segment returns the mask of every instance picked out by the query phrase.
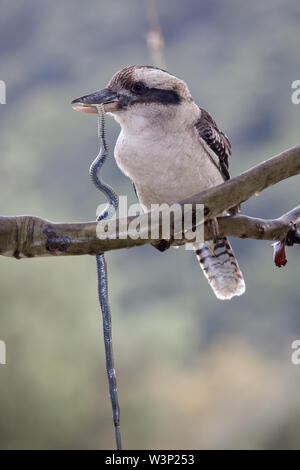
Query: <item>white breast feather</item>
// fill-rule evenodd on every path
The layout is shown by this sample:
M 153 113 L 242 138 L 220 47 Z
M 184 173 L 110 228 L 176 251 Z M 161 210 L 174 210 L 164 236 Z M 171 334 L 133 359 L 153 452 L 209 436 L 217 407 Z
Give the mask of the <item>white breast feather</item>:
M 123 126 L 115 148 L 115 156 L 118 166 L 135 184 L 140 202 L 149 209 L 151 204 L 172 203 L 177 202 L 212 186 L 222 183 L 223 179 L 218 169 L 212 161 L 212 157 L 218 163 L 217 156 L 209 151 L 200 138 L 193 124 L 185 124 L 180 113 L 181 119 L 178 123 L 164 119 L 161 123 L 156 123 L 152 126 L 142 121 L 136 122 L 136 117 L 132 127 L 126 120 L 126 126 Z

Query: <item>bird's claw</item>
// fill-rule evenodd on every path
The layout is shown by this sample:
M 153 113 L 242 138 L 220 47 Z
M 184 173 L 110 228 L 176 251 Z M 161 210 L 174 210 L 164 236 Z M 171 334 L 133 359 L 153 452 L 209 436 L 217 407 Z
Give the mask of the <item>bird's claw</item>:
M 219 236 L 219 226 L 218 221 L 216 217 L 214 217 L 208 221 L 211 231 L 213 235 L 213 239 L 214 243 L 218 243 L 217 242 L 220 237 Z

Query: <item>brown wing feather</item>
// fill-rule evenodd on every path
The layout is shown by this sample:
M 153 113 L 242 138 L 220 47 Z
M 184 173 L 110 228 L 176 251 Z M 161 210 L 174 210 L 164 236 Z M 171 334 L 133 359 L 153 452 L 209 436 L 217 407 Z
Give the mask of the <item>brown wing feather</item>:
M 225 180 L 230 179 L 229 168 L 229 164 L 228 160 L 231 153 L 231 144 L 229 140 L 225 134 L 221 131 L 219 129 L 215 121 L 211 115 L 207 111 L 200 107 L 201 112 L 201 116 L 195 125 L 199 135 L 206 143 L 218 157 L 220 165 L 220 171 Z

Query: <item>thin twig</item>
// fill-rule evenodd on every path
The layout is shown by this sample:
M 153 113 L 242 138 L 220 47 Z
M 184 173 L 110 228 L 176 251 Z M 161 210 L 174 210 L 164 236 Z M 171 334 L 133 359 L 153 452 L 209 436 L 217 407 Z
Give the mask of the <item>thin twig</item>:
M 160 67 L 165 68 L 164 49 L 164 40 L 161 27 L 159 21 L 156 0 L 145 0 L 146 5 L 146 9 L 149 23 L 149 30 L 147 34 L 147 41 L 148 45 L 151 55 L 152 60 L 152 64 Z

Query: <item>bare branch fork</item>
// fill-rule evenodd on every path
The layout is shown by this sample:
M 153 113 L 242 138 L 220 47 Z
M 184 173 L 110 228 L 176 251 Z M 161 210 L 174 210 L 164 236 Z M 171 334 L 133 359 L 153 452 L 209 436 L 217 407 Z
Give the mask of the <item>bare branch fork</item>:
M 147 243 L 158 243 L 157 239 L 150 238 L 156 223 L 160 234 L 162 229 L 161 220 L 154 211 L 139 217 L 141 229 L 140 238 L 132 239 L 130 232 L 130 225 L 135 218 L 122 219 L 99 222 L 63 223 L 55 223 L 33 216 L 22 216 L 0 217 L 0 255 L 18 258 L 49 256 L 81 255 L 86 254 L 94 255 L 101 252 L 143 245 Z M 208 220 L 246 200 L 267 188 L 287 178 L 300 174 L 300 144 L 254 167 L 222 184 L 204 191 L 185 200 L 181 204 L 190 204 L 194 221 L 197 210 L 195 204 L 204 204 L 205 240 L 213 239 L 213 234 Z M 278 241 L 285 240 L 291 229 L 291 223 L 295 227 L 300 226 L 300 205 L 289 212 L 276 219 L 268 220 L 239 215 L 218 218 L 220 236 L 232 236 L 236 237 Z M 103 224 L 103 232 L 105 227 L 105 239 L 98 239 L 96 231 L 97 224 Z M 287 244 L 299 243 L 299 232 L 295 231 L 292 239 Z M 170 239 L 174 234 L 174 221 L 171 220 Z M 142 223 L 147 220 L 147 224 Z

